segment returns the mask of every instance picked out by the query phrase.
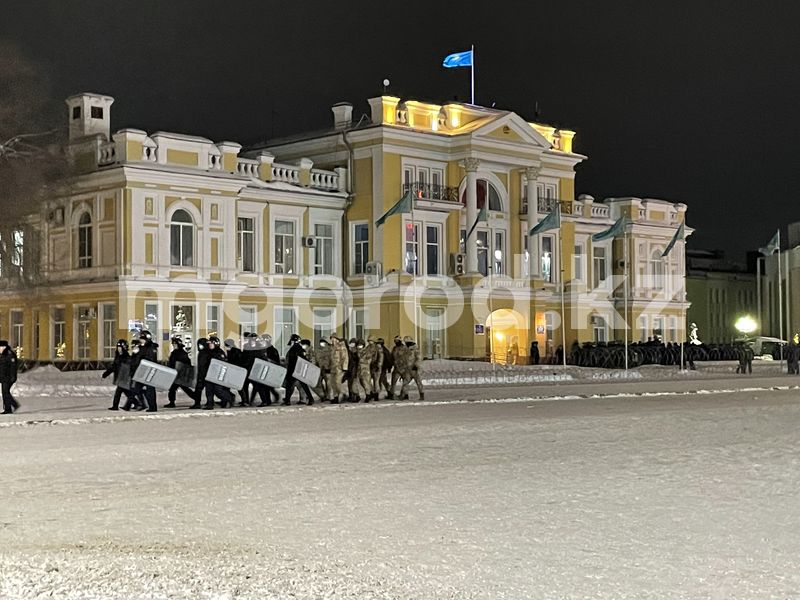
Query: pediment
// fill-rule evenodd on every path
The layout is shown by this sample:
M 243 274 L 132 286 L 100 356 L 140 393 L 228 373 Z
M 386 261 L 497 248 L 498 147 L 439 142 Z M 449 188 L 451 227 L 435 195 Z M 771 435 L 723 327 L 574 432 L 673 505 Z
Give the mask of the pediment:
M 552 147 L 548 140 L 517 114 L 511 112 L 484 125 L 473 132 L 472 136 L 477 139 L 486 139 L 527 146 L 533 146 L 544 149 L 548 149 Z

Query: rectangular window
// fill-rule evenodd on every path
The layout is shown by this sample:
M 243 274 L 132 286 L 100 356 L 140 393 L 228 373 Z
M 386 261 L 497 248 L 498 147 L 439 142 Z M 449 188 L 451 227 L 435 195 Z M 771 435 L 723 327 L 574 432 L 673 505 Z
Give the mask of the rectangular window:
M 677 325 L 678 322 L 677 317 L 671 316 L 668 320 L 669 325 L 668 326 L 667 341 L 674 342 L 679 342 L 678 338 Z
M 489 246 L 489 232 L 485 230 L 478 230 L 473 233 L 478 237 L 476 242 L 477 246 L 478 270 L 484 276 L 488 276 L 488 270 L 489 262 L 488 264 Z
M 607 342 L 608 340 L 607 324 L 605 318 L 599 315 L 595 315 L 592 317 L 593 321 L 593 334 L 595 342 Z
M 117 324 L 116 305 L 112 304 L 101 304 L 100 308 L 102 312 L 102 343 L 103 351 L 102 355 L 104 359 L 113 359 L 115 355 L 117 334 Z
M 255 272 L 255 242 L 254 219 L 250 218 L 239 217 L 237 221 L 237 256 L 240 262 L 240 269 L 244 272 Z
M 415 223 L 407 223 L 405 227 L 405 271 L 409 274 L 420 275 L 419 264 L 419 225 Z
M 652 338 L 655 340 L 659 339 L 663 340 L 664 332 L 664 317 L 660 316 L 654 316 L 653 321 Z
M 647 315 L 641 315 L 637 320 L 637 326 L 639 330 L 640 338 L 642 342 L 646 341 L 648 336 L 648 322 Z
M 547 282 L 553 282 L 553 240 L 552 236 L 542 236 L 541 241 L 542 252 L 541 253 L 541 269 L 542 279 Z
M 52 326 L 52 337 L 53 341 L 52 356 L 53 359 L 61 359 L 65 358 L 66 348 L 66 317 L 64 308 L 54 308 L 52 314 L 53 323 Z
M 466 252 L 466 230 L 462 229 L 460 230 L 459 245 L 459 252 L 463 254 L 464 253 Z
M 90 308 L 85 306 L 80 306 L 76 308 L 76 322 L 77 326 L 75 330 L 77 358 L 79 360 L 87 360 L 90 358 L 91 346 L 91 333 L 90 329 L 91 323 Z
M 366 309 L 352 309 L 351 318 L 349 324 L 349 336 L 358 339 L 364 339 L 366 328 Z
M 90 218 L 85 214 L 78 227 L 78 268 L 90 268 L 92 265 L 92 226 Z
M 314 274 L 333 275 L 333 225 L 329 224 L 315 224 L 315 234 L 316 240 L 314 252 L 315 259 L 314 262 Z
M 439 260 L 439 252 L 441 241 L 441 230 L 439 225 L 426 225 L 426 258 L 425 271 L 427 275 L 437 275 L 440 273 Z
M 503 231 L 494 231 L 493 263 L 494 275 L 504 275 L 504 270 L 505 252 L 504 235 Z
M 584 248 L 583 244 L 574 244 L 573 265 L 573 280 L 583 281 L 585 280 L 584 267 Z
M 206 324 L 207 336 L 215 335 L 220 336 L 220 306 L 215 304 L 208 304 L 206 308 Z
M 193 266 L 193 227 L 190 223 L 178 222 L 173 222 L 170 226 L 170 264 L 174 266 Z
M 159 340 L 159 304 L 156 302 L 146 302 L 144 306 L 145 312 L 145 317 L 143 321 L 145 329 L 153 335 L 154 340 Z
M 283 357 L 288 349 L 288 343 L 292 334 L 296 332 L 296 317 L 294 309 L 290 307 L 277 307 L 275 310 L 275 326 L 274 330 L 275 338 L 275 347 Z
M 243 339 L 243 334 L 246 332 L 251 333 L 255 333 L 257 329 L 257 310 L 255 306 L 240 306 L 239 325 L 239 336 L 240 340 Z
M 12 310 L 10 313 L 11 338 L 10 342 L 12 347 L 18 355 L 22 355 L 24 352 L 23 346 L 24 340 L 24 314 L 22 310 Z
M 593 247 L 593 287 L 596 288 L 600 287 L 607 278 L 607 266 L 606 247 Z
M 102 119 L 103 117 L 103 108 L 101 107 L 93 106 L 92 105 L 90 115 L 91 113 L 91 118 L 96 119 Z
M 357 275 L 366 273 L 366 264 L 369 260 L 369 224 L 355 224 L 353 230 L 353 244 L 354 266 L 353 273 Z
M 13 249 L 11 257 L 11 263 L 17 268 L 16 271 L 21 275 L 23 270 L 24 248 L 24 231 L 20 229 L 16 229 L 12 231 L 13 239 Z
M 295 229 L 294 222 L 288 221 L 275 221 L 275 234 L 274 238 L 275 248 L 275 253 L 274 257 L 275 265 L 275 273 L 280 274 L 295 274 Z
M 444 177 L 443 175 L 443 171 L 439 169 L 431 169 L 431 198 L 438 200 L 446 199 L 445 196 L 443 182 Z
M 314 340 L 313 338 L 314 347 L 318 347 L 319 341 L 323 338 L 329 338 L 334 326 L 334 309 L 330 308 L 315 308 L 313 311 L 313 322 Z
M 529 277 L 531 273 L 530 265 L 530 260 L 529 243 L 530 237 L 528 234 L 527 225 L 525 225 L 521 236 L 523 248 L 521 271 L 523 277 Z
M 81 116 L 81 107 L 79 106 L 73 106 L 72 111 L 72 119 L 75 120 L 80 118 Z

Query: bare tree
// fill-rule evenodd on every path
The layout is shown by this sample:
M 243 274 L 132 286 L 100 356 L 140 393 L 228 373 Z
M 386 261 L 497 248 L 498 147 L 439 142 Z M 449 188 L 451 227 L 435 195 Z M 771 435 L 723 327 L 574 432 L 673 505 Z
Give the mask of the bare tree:
M 39 257 L 36 229 L 27 225 L 32 215 L 39 214 L 42 204 L 52 192 L 53 186 L 65 173 L 63 154 L 63 140 L 56 125 L 58 103 L 51 100 L 47 75 L 43 68 L 25 55 L 18 47 L 6 40 L 0 39 L 0 216 L 0 272 L 7 283 L 28 284 L 35 283 Z

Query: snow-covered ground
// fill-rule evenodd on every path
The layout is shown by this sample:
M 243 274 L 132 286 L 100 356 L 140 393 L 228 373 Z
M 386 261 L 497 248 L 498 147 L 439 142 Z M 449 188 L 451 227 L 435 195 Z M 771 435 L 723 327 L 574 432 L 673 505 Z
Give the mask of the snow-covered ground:
M 512 401 L 299 408 L 255 412 L 246 418 L 137 418 L 59 426 L 37 425 L 0 428 L 0 454 L 3 458 L 0 515 L 0 598 L 120 599 L 181 598 L 204 599 L 340 598 L 387 599 L 759 599 L 800 597 L 800 446 L 796 443 L 800 409 L 796 391 L 762 389 L 747 392 L 577 399 L 567 402 Z M 464 398 L 492 397 L 486 387 Z

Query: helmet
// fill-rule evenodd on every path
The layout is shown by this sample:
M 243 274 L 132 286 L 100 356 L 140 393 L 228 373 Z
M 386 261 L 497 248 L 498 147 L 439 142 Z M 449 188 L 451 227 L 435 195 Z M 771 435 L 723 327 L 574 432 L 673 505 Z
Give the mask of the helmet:
M 330 343 L 328 339 L 323 337 L 319 341 L 319 345 L 323 347 L 329 345 Z
M 226 348 L 231 348 L 235 347 L 235 342 L 232 338 L 228 338 L 224 340 L 224 344 Z
M 374 343 L 376 342 L 376 338 L 373 336 L 368 336 L 367 341 L 369 343 Z
M 363 347 L 366 345 L 363 339 L 358 339 L 356 343 L 358 347 Z
M 203 350 L 207 347 L 208 339 L 204 337 L 203 337 L 196 339 L 196 345 L 199 350 Z
M 220 339 L 216 336 L 210 336 L 207 341 L 208 343 L 212 343 L 218 346 L 220 345 Z
M 299 335 L 295 333 L 290 336 L 288 344 L 292 344 L 300 341 L 301 339 Z
M 355 338 L 351 338 L 348 343 L 348 345 L 353 345 L 357 344 L 357 339 Z
M 308 339 L 301 339 L 299 343 L 303 346 L 311 346 L 311 341 Z
M 261 340 L 267 347 L 272 346 L 272 341 L 273 343 L 272 337 L 270 334 L 266 333 L 261 336 Z
M 409 336 L 404 336 L 402 341 L 405 343 L 413 343 L 413 339 Z
M 384 345 L 385 342 L 383 338 L 382 337 L 378 337 L 380 338 L 377 338 L 376 343 L 380 345 Z
M 171 337 L 171 343 L 175 344 L 179 346 L 183 346 L 184 344 L 183 340 L 181 336 L 176 335 Z
M 140 339 L 143 339 L 151 342 L 153 337 L 151 332 L 147 330 L 142 330 L 139 335 Z
M 330 339 L 332 340 L 337 339 L 335 340 L 340 340 L 342 339 L 336 332 L 332 332 L 330 335 Z
M 124 339 L 119 339 L 117 342 L 116 346 L 122 348 L 122 349 L 127 351 L 129 347 L 128 342 Z

